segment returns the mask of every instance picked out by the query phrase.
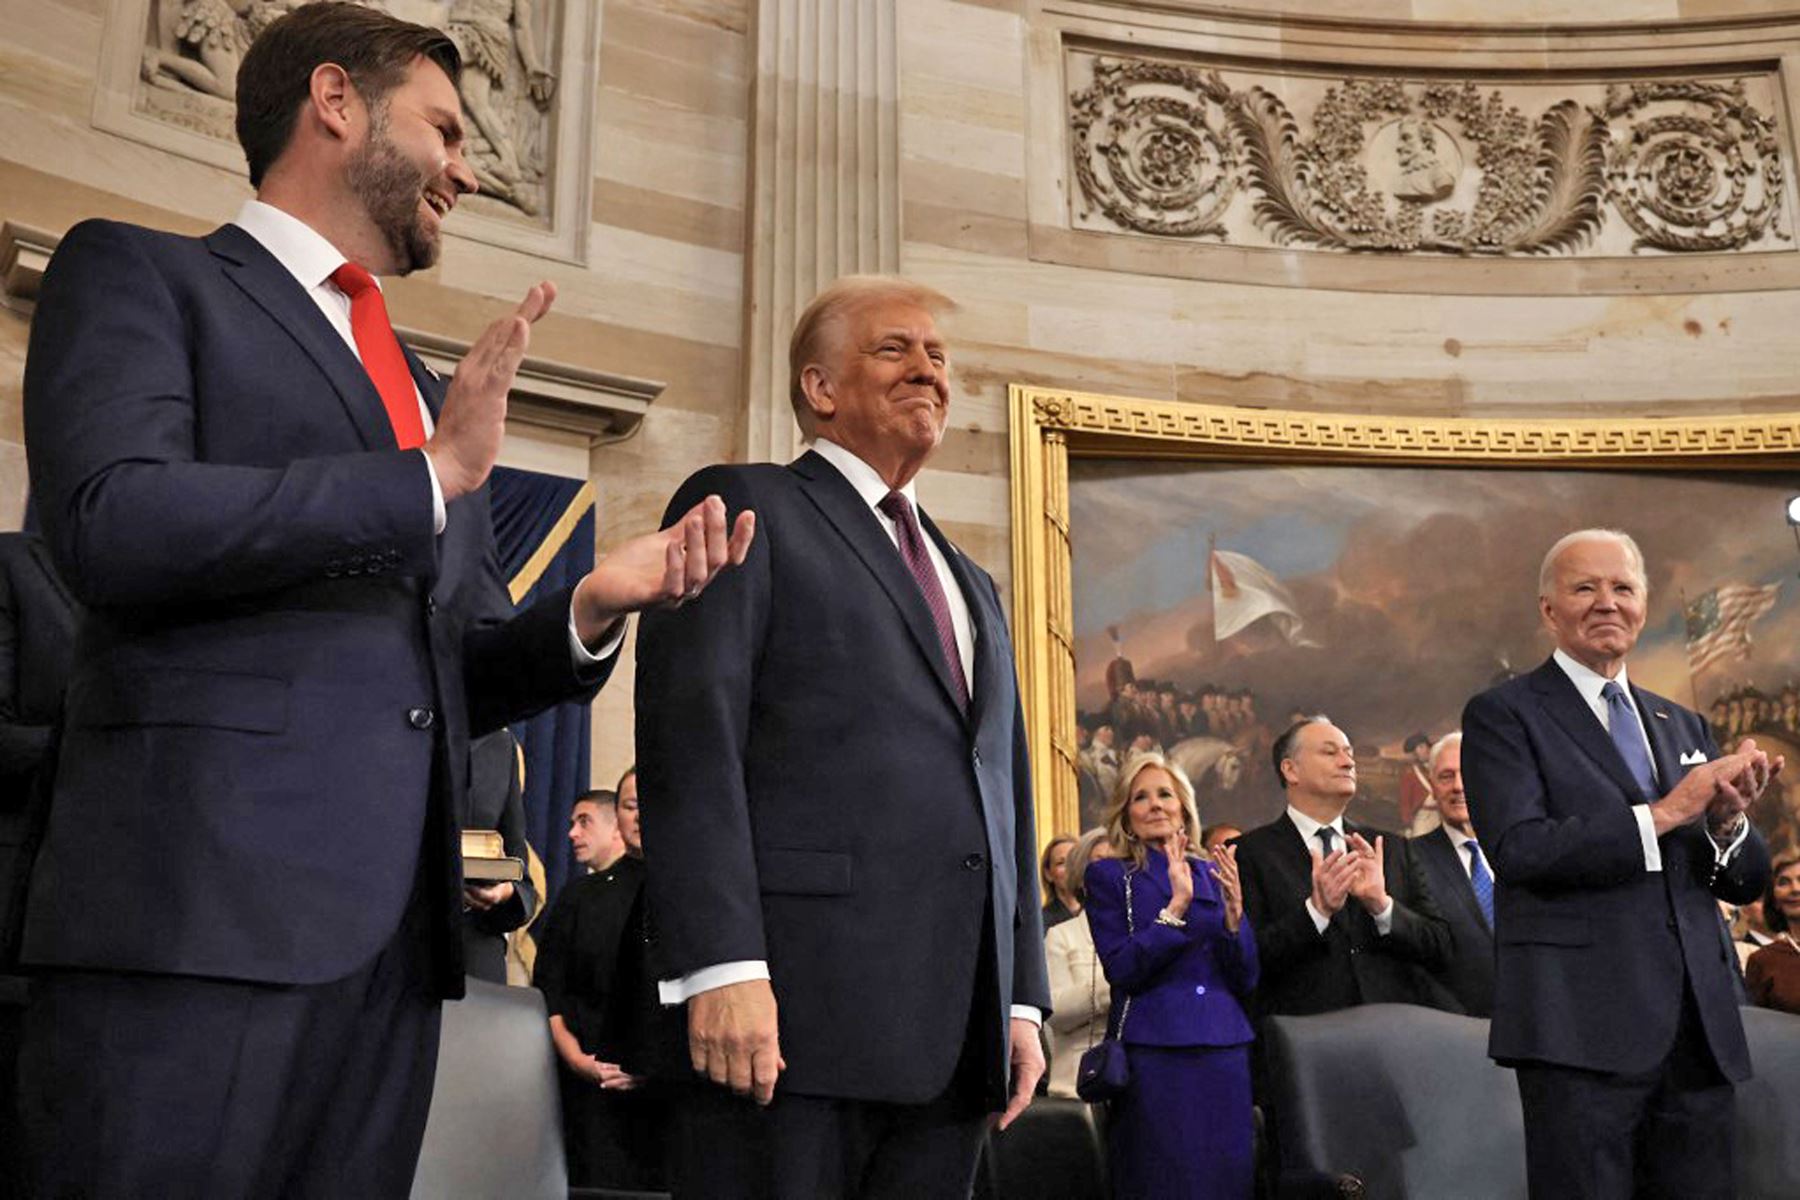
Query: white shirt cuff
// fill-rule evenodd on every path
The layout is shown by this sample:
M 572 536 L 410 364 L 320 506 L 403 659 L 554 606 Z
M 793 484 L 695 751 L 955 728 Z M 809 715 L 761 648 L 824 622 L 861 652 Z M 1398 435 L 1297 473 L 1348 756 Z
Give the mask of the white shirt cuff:
M 614 633 L 595 651 L 589 651 L 577 633 L 572 598 L 568 625 L 572 664 L 578 672 L 601 662 L 615 654 L 623 643 L 628 621 L 622 618 L 616 622 Z
M 699 994 L 733 984 L 755 980 L 771 979 L 766 961 L 756 960 L 743 960 L 712 965 L 676 979 L 659 981 L 658 990 L 661 1003 L 666 1006 L 679 1005 Z
M 1633 805 L 1631 811 L 1638 824 L 1646 872 L 1661 872 L 1663 868 L 1659 844 L 1655 830 L 1653 817 L 1647 804 Z
M 1390 897 L 1385 908 L 1379 914 L 1373 914 L 1373 920 L 1380 936 L 1388 936 L 1391 932 L 1394 918 L 1395 904 L 1394 900 Z
M 1317 932 L 1322 936 L 1325 932 L 1329 924 L 1329 918 L 1322 915 L 1309 897 L 1305 902 L 1305 908 L 1312 920 Z
M 446 505 L 442 489 L 430 455 L 421 450 L 426 464 L 432 491 L 433 507 L 434 534 L 441 535 L 446 527 L 447 519 Z
M 1712 839 L 1716 864 L 1722 868 L 1730 862 L 1746 839 L 1749 831 L 1750 823 L 1746 816 L 1741 822 L 1737 833 L 1727 845 L 1720 845 L 1717 839 Z
M 1041 1027 L 1043 1020 L 1043 1016 L 1041 1010 L 1034 1006 L 1015 1004 L 1010 1008 L 1010 1016 L 1015 1019 L 1022 1019 Z

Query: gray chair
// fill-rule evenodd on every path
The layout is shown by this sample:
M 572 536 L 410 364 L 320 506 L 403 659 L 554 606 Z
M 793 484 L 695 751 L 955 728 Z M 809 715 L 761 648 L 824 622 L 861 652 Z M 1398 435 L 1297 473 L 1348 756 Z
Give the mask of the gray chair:
M 1745 1008 L 1743 1014 L 1755 1077 L 1736 1088 L 1738 1181 L 1735 1194 L 1742 1200 L 1789 1200 L 1800 1195 L 1800 1016 L 1757 1008 Z
M 1514 1073 L 1487 1058 L 1487 1021 L 1408 1005 L 1371 1005 L 1315 1016 L 1270 1018 L 1265 1025 L 1268 1101 L 1278 1159 L 1273 1173 L 1280 1196 L 1356 1195 L 1395 1200 L 1511 1200 L 1526 1197 L 1523 1119 Z
M 569 1195 L 555 1060 L 541 992 L 528 988 L 510 988 L 471 978 L 466 999 L 444 1005 L 436 1083 L 412 1196 L 420 1200 L 566 1200 Z

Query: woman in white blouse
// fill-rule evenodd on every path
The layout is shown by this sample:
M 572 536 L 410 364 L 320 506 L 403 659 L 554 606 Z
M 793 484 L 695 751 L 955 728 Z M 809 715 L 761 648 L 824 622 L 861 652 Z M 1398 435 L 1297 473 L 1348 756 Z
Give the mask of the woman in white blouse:
M 1078 1062 L 1087 1049 L 1106 1037 L 1111 988 L 1099 964 L 1088 922 L 1080 919 L 1061 922 L 1046 933 L 1045 950 L 1051 993 L 1052 1014 L 1047 1023 L 1050 1057 L 1048 1095 L 1076 1099 L 1075 1085 Z M 1089 863 L 1094 858 L 1113 857 L 1104 829 L 1097 827 L 1084 832 L 1067 858 L 1066 877 L 1078 895 Z

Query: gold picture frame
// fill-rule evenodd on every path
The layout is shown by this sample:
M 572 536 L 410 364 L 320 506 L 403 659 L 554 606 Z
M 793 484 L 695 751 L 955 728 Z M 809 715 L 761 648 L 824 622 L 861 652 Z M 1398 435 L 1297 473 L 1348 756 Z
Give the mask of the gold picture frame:
M 1132 458 L 1300 465 L 1433 465 L 1765 471 L 1800 468 L 1800 413 L 1637 419 L 1477 419 L 1304 412 L 1151 401 L 1014 384 L 1009 388 L 1015 653 L 1036 789 L 1036 817 L 1040 845 L 1056 831 L 1078 828 L 1073 590 L 1069 492 L 1071 458 Z

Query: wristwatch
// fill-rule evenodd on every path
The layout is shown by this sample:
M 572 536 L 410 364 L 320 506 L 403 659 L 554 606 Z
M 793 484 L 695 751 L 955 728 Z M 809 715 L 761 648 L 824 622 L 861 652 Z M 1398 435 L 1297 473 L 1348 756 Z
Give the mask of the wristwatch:
M 1174 915 L 1166 906 L 1158 914 L 1156 919 L 1157 923 L 1177 928 L 1184 928 L 1187 923 L 1185 919 Z

